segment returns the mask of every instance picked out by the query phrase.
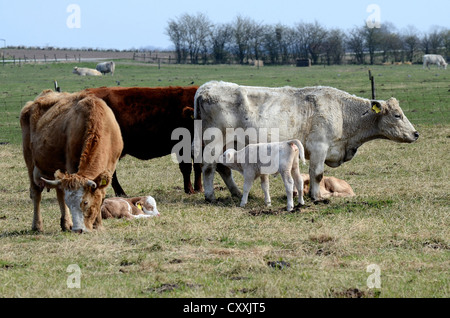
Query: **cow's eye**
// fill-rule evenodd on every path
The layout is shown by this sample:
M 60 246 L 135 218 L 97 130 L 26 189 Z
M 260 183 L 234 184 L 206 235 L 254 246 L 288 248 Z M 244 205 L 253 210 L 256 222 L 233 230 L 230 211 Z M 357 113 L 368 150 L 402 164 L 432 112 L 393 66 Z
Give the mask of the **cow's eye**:
M 87 205 L 88 203 L 88 201 L 84 201 L 84 205 Z
M 397 119 L 402 119 L 402 116 L 398 114 L 396 114 L 395 117 Z

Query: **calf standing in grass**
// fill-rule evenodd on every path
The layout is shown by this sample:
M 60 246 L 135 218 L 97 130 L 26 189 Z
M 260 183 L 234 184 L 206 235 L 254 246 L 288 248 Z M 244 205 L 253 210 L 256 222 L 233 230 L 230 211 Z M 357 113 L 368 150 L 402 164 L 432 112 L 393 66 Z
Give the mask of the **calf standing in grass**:
M 218 161 L 231 169 L 236 170 L 243 174 L 244 178 L 244 185 L 243 194 L 240 207 L 244 207 L 247 204 L 249 192 L 253 183 L 256 178 L 260 177 L 261 181 L 261 186 L 264 192 L 266 205 L 270 207 L 271 201 L 269 191 L 269 180 L 268 176 L 271 174 L 280 173 L 285 186 L 287 197 L 287 210 L 292 211 L 294 207 L 293 200 L 294 183 L 299 192 L 298 202 L 304 206 L 303 191 L 303 182 L 299 168 L 299 157 L 305 165 L 304 147 L 298 139 L 288 141 L 270 143 L 250 144 L 239 151 L 232 149 L 227 149 Z

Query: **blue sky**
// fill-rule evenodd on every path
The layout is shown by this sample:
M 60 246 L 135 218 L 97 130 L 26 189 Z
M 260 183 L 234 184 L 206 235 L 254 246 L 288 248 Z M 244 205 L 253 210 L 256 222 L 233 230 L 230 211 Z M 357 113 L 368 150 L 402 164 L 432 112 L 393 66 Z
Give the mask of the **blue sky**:
M 172 45 L 165 31 L 168 21 L 187 13 L 194 14 L 199 12 L 203 13 L 216 23 L 232 22 L 237 15 L 249 17 L 256 21 L 268 24 L 281 23 L 288 26 L 293 26 L 301 21 L 308 22 L 316 21 L 329 28 L 337 27 L 343 30 L 348 30 L 355 26 L 362 26 L 372 13 L 365 11 L 370 4 L 376 4 L 380 9 L 381 22 L 391 22 L 400 30 L 412 24 L 420 31 L 425 32 L 436 26 L 450 28 L 450 0 L 444 0 L 319 0 L 280 0 L 276 1 L 230 0 L 218 1 L 206 0 L 170 0 L 146 1 L 130 0 L 126 1 L 104 0 L 58 0 L 22 1 L 0 0 L 0 39 L 5 39 L 7 45 L 71 47 L 78 48 L 84 47 L 126 49 L 150 46 L 165 48 Z M 73 12 L 66 12 L 69 4 L 76 4 L 80 10 L 79 19 L 79 28 L 68 28 L 67 21 Z M 5 43 L 0 40 L 0 48 Z

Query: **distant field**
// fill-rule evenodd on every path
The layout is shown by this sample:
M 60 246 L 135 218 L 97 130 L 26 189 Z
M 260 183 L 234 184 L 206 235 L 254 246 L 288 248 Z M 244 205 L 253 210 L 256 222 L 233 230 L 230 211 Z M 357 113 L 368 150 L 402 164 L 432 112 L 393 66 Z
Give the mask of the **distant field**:
M 421 134 L 419 141 L 413 144 L 399 144 L 387 141 L 374 141 L 363 146 L 353 160 L 336 169 L 326 168 L 325 174 L 344 179 L 352 185 L 358 197 L 351 199 L 332 199 L 329 205 L 315 205 L 307 199 L 306 207 L 293 213 L 283 212 L 286 203 L 281 178 L 271 178 L 272 210 L 265 208 L 262 192 L 257 181 L 253 186 L 248 208 L 239 209 L 239 200 L 231 198 L 222 181 L 216 176 L 216 193 L 220 202 L 215 205 L 205 203 L 203 194 L 185 195 L 182 189 L 182 175 L 169 156 L 148 161 L 125 157 L 118 165 L 119 180 L 129 195 L 152 195 L 158 201 L 161 217 L 136 221 L 115 220 L 104 221 L 104 230 L 80 236 L 60 231 L 56 192 L 44 193 L 42 203 L 44 234 L 31 233 L 32 210 L 27 174 L 21 151 L 21 135 L 18 116 L 25 102 L 33 99 L 44 89 L 53 89 L 53 80 L 57 80 L 62 90 L 71 92 L 90 87 L 109 86 L 139 86 L 200 85 L 210 80 L 230 81 L 246 85 L 299 87 L 317 85 L 332 86 L 362 97 L 370 97 L 369 66 L 344 66 L 301 68 L 292 67 L 208 66 L 176 65 L 151 65 L 119 59 L 114 77 L 107 75 L 99 78 L 79 77 L 71 73 L 74 66 L 95 67 L 95 63 L 28 64 L 21 66 L 0 66 L 0 200 L 3 204 L 0 208 L 0 297 L 259 297 L 450 297 L 450 183 L 449 179 L 450 127 L 450 70 L 422 70 L 421 66 L 370 66 L 375 77 L 378 99 L 398 98 L 406 115 Z M 81 288 L 67 288 L 68 265 L 77 264 L 81 271 Z M 372 263 L 380 268 L 381 288 L 369 289 L 367 267 Z M 242 187 L 242 176 L 235 175 L 238 185 Z M 108 197 L 114 193 L 109 187 Z M 300 167 L 305 173 L 309 167 Z

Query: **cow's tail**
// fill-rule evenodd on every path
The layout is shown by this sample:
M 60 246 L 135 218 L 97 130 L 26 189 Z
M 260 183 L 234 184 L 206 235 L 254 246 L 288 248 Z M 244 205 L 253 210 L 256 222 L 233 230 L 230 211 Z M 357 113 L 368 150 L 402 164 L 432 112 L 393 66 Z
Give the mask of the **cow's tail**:
M 297 139 L 295 139 L 291 141 L 293 143 L 298 147 L 299 151 L 299 157 L 301 160 L 303 165 L 307 164 L 306 163 L 305 157 L 303 144 Z

